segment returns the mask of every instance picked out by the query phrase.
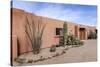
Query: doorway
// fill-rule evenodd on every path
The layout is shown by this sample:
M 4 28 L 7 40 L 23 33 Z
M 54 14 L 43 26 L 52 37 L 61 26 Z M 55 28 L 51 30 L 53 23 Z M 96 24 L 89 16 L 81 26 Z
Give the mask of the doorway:
M 81 40 L 85 40 L 86 39 L 85 35 L 86 37 L 86 32 L 85 28 L 80 28 L 79 31 L 79 36 Z

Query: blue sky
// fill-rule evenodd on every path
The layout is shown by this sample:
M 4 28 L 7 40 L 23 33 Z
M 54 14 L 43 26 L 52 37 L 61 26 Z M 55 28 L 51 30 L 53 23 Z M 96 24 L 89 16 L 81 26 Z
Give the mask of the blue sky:
M 51 3 L 41 2 L 27 1 L 13 1 L 13 6 L 11 7 L 15 8 L 22 9 L 28 12 L 34 13 L 34 14 L 47 17 L 61 20 L 70 21 L 76 23 L 87 25 L 89 25 L 96 26 L 97 20 L 97 6 L 93 5 L 86 5 L 72 4 L 65 4 L 59 3 L 61 4 L 55 3 Z

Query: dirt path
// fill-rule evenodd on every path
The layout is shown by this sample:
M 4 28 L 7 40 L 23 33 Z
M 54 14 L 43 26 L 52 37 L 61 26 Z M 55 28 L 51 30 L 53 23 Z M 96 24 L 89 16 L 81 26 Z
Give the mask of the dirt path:
M 37 64 L 53 64 L 57 63 L 55 64 L 60 63 L 70 63 L 79 62 L 83 62 L 96 61 L 97 59 L 97 44 L 96 40 L 86 40 L 85 42 L 84 40 L 84 45 L 80 47 L 72 48 L 66 51 L 66 54 L 60 56 L 50 59 L 40 62 L 34 63 L 31 65 Z M 22 64 L 25 65 L 29 65 L 31 64 Z

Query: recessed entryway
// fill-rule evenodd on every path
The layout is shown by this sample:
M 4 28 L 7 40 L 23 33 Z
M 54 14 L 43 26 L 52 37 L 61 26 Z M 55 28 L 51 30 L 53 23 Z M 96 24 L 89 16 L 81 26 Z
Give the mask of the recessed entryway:
M 79 36 L 81 40 L 85 40 L 86 38 L 86 32 L 85 28 L 79 28 Z

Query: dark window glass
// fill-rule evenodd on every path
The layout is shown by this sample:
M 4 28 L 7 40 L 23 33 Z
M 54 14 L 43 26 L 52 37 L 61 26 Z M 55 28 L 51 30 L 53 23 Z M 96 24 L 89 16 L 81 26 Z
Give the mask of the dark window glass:
M 56 28 L 56 35 L 62 35 L 63 31 L 63 29 L 61 28 Z

